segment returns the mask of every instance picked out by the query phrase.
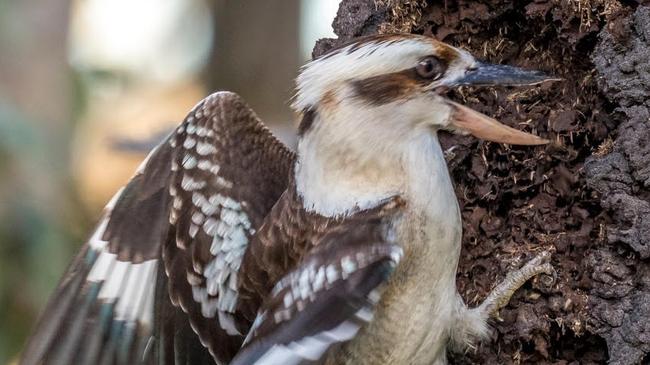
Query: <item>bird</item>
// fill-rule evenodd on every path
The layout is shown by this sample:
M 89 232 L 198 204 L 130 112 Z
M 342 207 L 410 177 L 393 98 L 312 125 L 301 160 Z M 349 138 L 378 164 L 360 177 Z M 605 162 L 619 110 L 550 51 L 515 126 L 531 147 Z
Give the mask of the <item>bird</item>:
M 446 364 L 448 351 L 463 351 L 490 337 L 490 321 L 526 281 L 539 274 L 554 274 L 549 252 L 542 252 L 503 278 L 477 307 L 468 308 L 456 289 L 456 272 L 461 250 L 462 226 L 460 210 L 437 133 L 442 130 L 471 135 L 483 140 L 516 145 L 544 145 L 548 140 L 507 126 L 448 98 L 445 91 L 462 86 L 522 86 L 557 80 L 541 72 L 479 61 L 468 52 L 424 35 L 383 34 L 354 39 L 308 62 L 298 73 L 292 106 L 299 120 L 297 148 L 293 151 L 277 140 L 242 98 L 233 92 L 217 91 L 200 102 L 161 144 L 154 148 L 131 179 L 106 206 L 97 227 L 72 262 L 52 296 L 23 351 L 21 364 L 417 364 Z

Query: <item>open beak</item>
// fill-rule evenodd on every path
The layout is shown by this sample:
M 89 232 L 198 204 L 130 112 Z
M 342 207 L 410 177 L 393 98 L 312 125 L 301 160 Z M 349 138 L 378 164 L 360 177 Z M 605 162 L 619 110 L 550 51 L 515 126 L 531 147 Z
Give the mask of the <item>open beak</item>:
M 503 125 L 494 119 L 455 102 L 448 100 L 448 104 L 452 108 L 451 125 L 454 129 L 467 132 L 478 138 L 490 141 L 518 145 L 539 145 L 549 143 L 549 140 Z M 483 86 L 492 85 L 510 86 L 531 85 L 538 84 L 545 81 L 556 81 L 561 79 L 550 77 L 538 71 L 530 71 L 511 66 L 479 63 L 476 68 L 468 71 L 465 76 L 455 82 L 456 86 L 465 85 Z
M 524 132 L 518 130 L 502 124 L 494 119 L 460 104 L 447 100 L 452 109 L 451 120 L 451 125 L 456 129 L 467 132 L 480 139 L 496 142 L 518 145 L 539 145 L 549 143 L 549 140 Z

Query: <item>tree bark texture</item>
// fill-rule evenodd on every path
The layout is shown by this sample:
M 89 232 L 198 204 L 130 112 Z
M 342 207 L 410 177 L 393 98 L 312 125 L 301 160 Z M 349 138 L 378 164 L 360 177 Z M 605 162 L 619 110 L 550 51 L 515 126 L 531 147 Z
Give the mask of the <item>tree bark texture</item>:
M 507 124 L 552 139 L 552 144 L 540 147 L 518 147 L 478 141 L 470 137 L 442 134 L 443 148 L 449 149 L 449 168 L 454 179 L 464 221 L 463 251 L 458 272 L 458 289 L 468 304 L 477 305 L 507 271 L 520 266 L 538 250 L 551 249 L 558 278 L 537 278 L 526 285 L 501 312 L 502 321 L 495 322 L 492 342 L 483 343 L 476 351 L 451 356 L 454 364 L 650 364 L 650 177 L 650 7 L 633 0 L 545 0 L 523 1 L 487 0 L 472 1 L 454 0 L 343 0 L 333 25 L 338 39 L 321 39 L 314 48 L 314 57 L 354 37 L 381 32 L 409 32 L 432 35 L 438 39 L 466 49 L 484 60 L 546 71 L 565 80 L 523 89 L 490 88 L 453 90 L 449 96 Z

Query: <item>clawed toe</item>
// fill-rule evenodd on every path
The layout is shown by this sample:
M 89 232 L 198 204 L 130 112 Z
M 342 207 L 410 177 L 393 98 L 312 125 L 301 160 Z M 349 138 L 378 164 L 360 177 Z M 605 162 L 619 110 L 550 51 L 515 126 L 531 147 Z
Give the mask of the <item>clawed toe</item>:
M 536 256 L 528 262 L 525 266 L 538 266 L 542 264 L 549 263 L 551 258 L 551 254 L 550 251 L 544 251 Z
M 479 306 L 490 316 L 494 318 L 498 318 L 498 311 L 506 305 L 515 291 L 519 289 L 526 281 L 540 274 L 546 274 L 549 278 L 548 287 L 555 281 L 556 271 L 550 263 L 551 254 L 548 250 L 539 254 L 525 264 L 522 268 L 508 273 L 503 281 L 492 290 L 484 302 Z
M 546 274 L 549 278 L 544 284 L 548 286 L 554 282 L 557 277 L 557 273 L 554 267 L 550 263 L 552 255 L 550 251 L 544 251 L 532 259 L 524 265 L 520 271 L 526 271 L 530 272 L 529 278 L 541 274 Z

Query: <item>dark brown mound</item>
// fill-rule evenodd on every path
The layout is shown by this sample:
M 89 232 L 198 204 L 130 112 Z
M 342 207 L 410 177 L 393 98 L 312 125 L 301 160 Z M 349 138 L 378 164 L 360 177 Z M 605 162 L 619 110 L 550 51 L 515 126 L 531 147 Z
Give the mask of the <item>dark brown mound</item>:
M 351 38 L 383 31 L 408 31 L 427 34 L 466 49 L 488 61 L 538 69 L 565 79 L 561 82 L 523 89 L 466 89 L 455 91 L 452 97 L 507 124 L 551 139 L 553 143 L 544 147 L 514 147 L 477 141 L 469 137 L 443 135 L 443 148 L 454 147 L 449 155 L 449 166 L 456 183 L 464 221 L 464 247 L 458 274 L 459 290 L 469 304 L 478 304 L 507 271 L 519 266 L 541 249 L 553 249 L 557 280 L 550 283 L 539 277 L 517 293 L 509 306 L 502 311 L 492 342 L 483 344 L 475 353 L 453 356 L 456 364 L 482 363 L 487 364 L 589 364 L 598 363 L 631 364 L 648 363 L 650 348 L 650 119 L 650 9 L 633 1 L 601 0 L 472 1 L 374 0 L 344 0 L 334 24 L 339 40 L 320 40 L 314 50 L 315 56 Z

